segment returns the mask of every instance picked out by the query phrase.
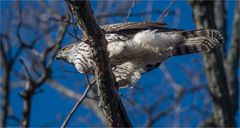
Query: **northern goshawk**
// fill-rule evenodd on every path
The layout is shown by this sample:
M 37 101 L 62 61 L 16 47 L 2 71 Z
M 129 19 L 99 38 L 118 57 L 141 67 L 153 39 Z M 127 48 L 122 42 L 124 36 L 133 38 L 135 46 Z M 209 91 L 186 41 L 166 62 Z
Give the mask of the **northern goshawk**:
M 166 24 L 158 22 L 154 23 L 150 22 L 129 22 L 125 23 L 120 23 L 100 26 L 105 32 L 105 37 L 108 42 L 107 49 L 109 53 L 110 63 L 118 85 L 120 87 L 126 87 L 140 79 L 141 75 L 150 71 L 157 67 L 165 60 L 170 57 L 175 56 L 203 52 L 209 52 L 213 49 L 221 44 L 223 39 L 222 35 L 218 31 L 211 29 L 201 29 L 188 31 L 166 28 Z M 78 41 L 78 42 L 68 45 L 62 48 L 58 53 L 56 58 L 67 62 L 71 64 L 75 65 L 76 69 L 81 73 L 94 73 L 95 67 L 92 57 L 91 53 L 90 46 L 82 41 Z

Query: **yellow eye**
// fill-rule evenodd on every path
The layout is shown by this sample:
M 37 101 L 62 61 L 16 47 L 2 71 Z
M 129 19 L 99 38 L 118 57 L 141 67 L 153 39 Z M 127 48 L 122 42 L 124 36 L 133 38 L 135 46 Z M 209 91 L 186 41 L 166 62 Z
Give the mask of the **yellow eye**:
M 66 47 L 61 49 L 63 50 L 61 51 L 65 51 L 69 48 Z

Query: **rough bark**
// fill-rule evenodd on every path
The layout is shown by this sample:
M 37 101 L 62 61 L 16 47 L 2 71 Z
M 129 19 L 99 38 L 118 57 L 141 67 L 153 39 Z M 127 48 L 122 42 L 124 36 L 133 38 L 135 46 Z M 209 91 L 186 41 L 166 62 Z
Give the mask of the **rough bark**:
M 239 45 L 240 41 L 239 37 L 240 38 L 239 34 L 240 32 L 240 25 L 239 20 L 240 16 L 240 2 L 238 1 L 237 0 L 236 5 L 234 19 L 233 27 L 232 30 L 231 45 L 228 56 L 226 62 L 226 68 L 228 79 L 229 95 L 231 96 L 230 101 L 231 99 L 233 114 L 235 114 L 236 113 L 239 107 L 239 83 L 237 75 L 237 73 L 239 66 L 239 57 L 240 47 Z
M 109 123 L 108 126 L 119 127 L 127 127 L 131 126 L 131 124 L 129 120 L 127 115 L 120 98 L 116 92 L 116 88 L 114 88 L 115 80 L 113 75 L 111 69 L 109 62 L 108 54 L 106 51 L 107 42 L 105 39 L 103 30 L 100 29 L 94 18 L 92 10 L 89 1 L 73 1 L 67 0 L 68 7 L 75 16 L 79 25 L 80 25 L 83 31 L 85 39 L 85 42 L 89 44 L 92 49 L 93 56 L 93 60 L 95 61 L 96 66 L 95 75 L 98 85 L 100 100 L 99 104 L 100 106 L 103 110 L 105 114 L 105 116 Z
M 227 127 L 231 126 L 232 127 L 236 126 L 234 117 L 236 113 L 234 112 L 232 108 L 233 108 L 231 101 L 231 97 L 229 92 L 228 77 L 231 77 L 226 74 L 227 70 L 224 66 L 224 50 L 220 49 L 215 49 L 214 51 L 208 54 L 203 55 L 203 60 L 205 71 L 208 81 L 208 86 L 210 94 L 212 98 L 213 104 L 213 120 L 214 122 L 209 124 L 213 124 L 213 123 L 217 126 L 223 127 Z M 190 1 L 191 6 L 192 4 L 193 12 L 193 17 L 196 24 L 197 28 L 211 28 L 216 29 L 223 33 L 223 35 L 225 35 L 226 29 L 226 14 L 224 5 L 224 1 Z M 236 86 L 238 85 L 233 85 Z
M 1 67 L 3 70 L 2 84 L 1 87 L 2 85 L 2 92 L 1 97 L 2 101 L 1 106 L 1 112 L 2 110 L 1 119 L 0 126 L 2 127 L 6 127 L 7 118 L 8 114 L 9 99 L 10 91 L 9 78 L 10 74 L 11 66 L 12 65 L 8 64 L 6 56 L 4 52 L 5 52 L 3 48 L 4 47 L 3 44 L 2 33 L 0 36 L 0 63 Z

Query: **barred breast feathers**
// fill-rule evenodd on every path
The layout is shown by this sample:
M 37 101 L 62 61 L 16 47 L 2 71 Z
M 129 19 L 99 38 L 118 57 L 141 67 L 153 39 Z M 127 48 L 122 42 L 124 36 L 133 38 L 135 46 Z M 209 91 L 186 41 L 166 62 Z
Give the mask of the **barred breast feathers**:
M 77 43 L 76 46 L 76 51 L 74 55 L 75 59 L 75 62 L 74 63 L 77 70 L 81 73 L 91 73 L 95 70 L 95 66 L 91 56 L 91 53 L 89 45 L 83 42 L 79 43 Z

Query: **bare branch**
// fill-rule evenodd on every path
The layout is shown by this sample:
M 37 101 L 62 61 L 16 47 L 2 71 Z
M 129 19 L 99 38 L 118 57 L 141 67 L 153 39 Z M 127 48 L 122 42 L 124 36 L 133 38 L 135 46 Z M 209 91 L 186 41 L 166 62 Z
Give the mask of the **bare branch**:
M 36 79 L 31 78 L 30 69 L 28 69 L 23 60 L 20 60 L 20 62 L 23 66 L 25 71 L 26 79 L 27 82 L 26 83 L 24 91 L 21 94 L 21 95 L 23 99 L 23 118 L 21 123 L 22 127 L 29 127 L 30 119 L 31 112 L 32 98 L 36 93 L 36 90 L 45 82 L 47 78 L 49 78 L 51 74 L 51 70 L 50 68 L 52 63 L 54 59 L 58 48 L 64 36 L 65 30 L 67 24 L 65 23 L 60 23 L 59 29 L 58 32 L 54 45 L 51 46 L 46 48 L 42 53 L 40 53 L 36 50 L 33 47 L 35 43 L 28 45 L 24 42 L 20 35 L 20 28 L 22 23 L 21 20 L 20 20 L 17 26 L 17 34 L 19 41 L 21 45 L 20 44 L 21 47 L 17 50 L 20 51 L 24 48 L 27 48 L 32 50 L 36 55 L 40 56 L 40 63 L 39 65 L 43 67 L 43 69 L 40 76 Z M 49 60 L 47 57 L 50 52 L 52 53 L 52 56 L 49 57 Z M 33 40 L 33 42 L 34 42 L 39 40 Z M 47 34 L 46 33 L 42 35 L 42 36 Z M 17 53 L 15 57 L 19 56 L 17 55 Z M 31 71 L 35 71 L 37 70 L 33 70 Z M 37 35 L 36 38 L 38 37 Z
M 167 116 L 165 115 L 169 114 L 175 110 L 175 109 L 179 104 L 185 92 L 185 90 L 181 89 L 183 90 L 178 91 L 177 93 L 178 93 L 174 99 L 174 103 L 172 103 L 170 107 L 167 107 L 169 108 L 165 111 L 159 112 L 152 117 L 146 122 L 144 126 L 146 127 L 150 127 L 158 120 L 164 116 Z
M 1 33 L 0 38 L 0 60 L 1 68 L 4 68 L 0 71 L 3 72 L 2 81 L 1 80 L 2 87 L 2 91 L 1 95 L 2 99 L 1 108 L 2 113 L 0 125 L 2 127 L 6 127 L 8 112 L 10 89 L 9 79 L 10 75 L 11 67 L 12 67 L 11 65 L 13 64 L 8 63 L 5 52 L 3 43 L 3 38 Z
M 65 128 L 70 120 L 72 116 L 77 109 L 78 107 L 83 101 L 86 97 L 88 93 L 91 88 L 95 83 L 90 83 L 87 77 L 88 82 L 87 87 L 84 92 L 82 96 L 81 95 L 81 99 L 80 97 L 79 99 L 74 106 L 64 121 L 61 127 L 61 128 Z
M 103 124 L 107 125 L 108 121 L 107 123 L 106 120 L 102 111 L 98 106 L 98 102 L 99 101 L 88 98 L 88 96 L 94 97 L 96 95 L 93 91 L 93 89 L 89 89 L 91 90 L 89 91 L 88 95 L 83 102 L 83 104 L 87 106 L 93 110 L 102 122 Z M 73 91 L 68 88 L 65 87 L 59 83 L 52 79 L 48 79 L 47 82 L 50 86 L 60 93 L 67 97 L 72 98 L 78 100 L 80 96 L 81 97 L 83 96 L 79 94 L 78 93 Z
M 229 51 L 225 66 L 227 70 L 228 81 L 229 93 L 231 97 L 230 100 L 231 100 L 233 113 L 234 114 L 237 112 L 239 104 L 238 105 L 239 99 L 239 83 L 238 79 L 237 74 L 239 67 L 239 58 L 240 44 L 239 46 L 240 41 L 239 37 L 240 29 L 239 20 L 240 16 L 240 6 L 239 8 L 240 3 L 238 0 L 235 7 L 235 14 L 233 24 L 232 30 L 233 29 L 232 33 L 230 50 Z
M 203 55 L 203 59 L 206 75 L 208 79 L 208 85 L 209 91 L 212 97 L 213 103 L 213 113 L 215 124 L 222 127 L 232 126 L 232 127 L 236 126 L 235 119 L 234 121 L 234 116 L 231 104 L 227 80 L 226 70 L 223 65 L 224 56 L 223 55 L 223 50 L 217 49 L 214 50 L 214 51 L 208 54 Z M 219 12 L 213 9 L 218 9 L 222 10 L 223 9 L 218 6 L 215 5 L 220 5 L 224 4 L 224 1 L 189 1 L 192 6 L 193 10 L 193 14 L 194 20 L 198 28 L 212 28 L 220 30 L 220 31 L 225 30 L 224 26 L 218 26 L 220 24 L 224 25 L 222 23 L 222 22 L 218 24 L 216 24 L 216 20 L 223 20 L 226 18 L 213 13 L 217 13 Z M 222 4 L 216 4 L 216 2 L 222 2 Z
M 95 74 L 96 80 L 98 84 L 100 98 L 100 102 L 99 104 L 103 109 L 106 117 L 109 122 L 109 126 L 117 127 L 122 126 L 122 127 L 131 126 L 131 124 L 126 113 L 120 98 L 117 94 L 114 86 L 116 82 L 112 73 L 106 48 L 107 44 L 103 31 L 100 29 L 95 20 L 93 14 L 89 1 L 67 1 L 68 6 L 75 16 L 77 20 L 79 25 L 82 27 L 85 39 L 86 39 L 86 43 L 88 43 L 92 49 L 93 57 L 94 62 L 95 60 L 96 67 Z
M 172 5 L 174 1 L 175 0 L 171 0 L 169 4 L 159 17 L 157 20 L 157 21 L 161 21 L 165 18 L 168 13 L 170 8 Z
M 23 65 L 27 81 L 25 86 L 25 90 L 21 93 L 21 95 L 23 99 L 23 116 L 21 124 L 23 128 L 29 127 L 30 118 L 30 114 L 32 101 L 32 97 L 34 93 L 35 89 L 34 89 L 35 87 L 33 86 L 35 86 L 31 78 L 30 77 L 29 71 L 28 70 L 23 60 L 20 60 L 20 63 Z
M 213 7 L 215 22 L 216 28 L 219 30 L 225 39 L 225 40 L 229 40 L 226 38 L 229 38 L 225 35 L 227 35 L 227 15 L 226 11 L 225 2 L 221 1 L 215 1 L 214 4 L 214 9 Z M 223 56 L 225 57 L 226 49 L 226 44 L 221 47 L 221 48 Z
M 97 15 L 96 18 L 98 20 L 106 18 L 117 17 L 126 17 L 124 16 L 128 15 L 128 13 L 122 12 L 116 12 L 112 13 L 106 13 Z M 139 12 L 131 12 L 129 15 L 129 17 L 135 17 L 148 15 L 159 14 L 163 12 L 162 10 L 151 10 L 153 11 Z M 173 15 L 176 13 L 172 11 L 168 11 L 170 12 L 167 14 Z
M 174 90 L 175 91 L 177 92 L 181 90 L 182 88 L 172 77 L 170 73 L 168 71 L 165 65 L 163 63 L 160 67 L 160 68 L 162 71 L 164 75 L 164 76 L 166 79 L 170 84 L 170 87 L 171 85 Z
M 131 11 L 135 5 L 136 1 L 134 0 L 132 0 L 132 3 L 128 11 L 127 15 L 125 19 L 125 21 L 126 23 L 131 13 Z
M 60 15 L 47 5 L 46 4 L 45 2 L 40 0 L 39 2 L 38 0 L 39 3 L 49 14 L 50 15 L 55 19 L 57 19 L 59 21 L 63 21 L 63 19 L 66 19 L 60 16 Z

